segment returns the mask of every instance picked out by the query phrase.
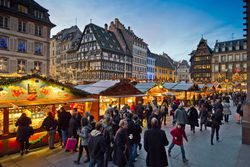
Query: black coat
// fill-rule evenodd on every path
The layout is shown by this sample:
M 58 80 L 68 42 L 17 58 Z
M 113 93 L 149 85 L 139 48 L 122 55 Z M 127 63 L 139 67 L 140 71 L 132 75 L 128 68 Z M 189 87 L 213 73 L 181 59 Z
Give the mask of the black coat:
M 143 117 L 144 106 L 143 105 L 139 103 L 139 105 L 138 103 L 136 107 L 136 111 L 137 113 L 139 118 L 142 119 Z
M 91 136 L 89 141 L 88 146 L 91 158 L 95 159 L 96 160 L 103 160 L 104 158 L 104 154 L 106 150 L 106 146 L 104 137 L 102 133 L 96 130 L 93 130 L 90 135 Z
M 189 124 L 195 126 L 199 126 L 198 123 L 198 116 L 199 118 L 198 113 L 196 109 L 197 108 L 192 107 L 188 110 L 188 118 Z
M 54 119 L 50 117 L 46 117 L 43 122 L 42 125 L 43 128 L 44 126 L 47 131 L 53 130 L 57 128 L 57 121 Z
M 28 117 L 21 116 L 17 121 L 15 125 L 16 126 L 18 126 L 17 133 L 17 135 L 16 140 L 19 141 L 24 141 L 28 139 L 30 139 L 28 138 L 32 135 L 31 133 L 30 124 L 32 123 L 30 118 Z
M 160 114 L 157 115 L 153 113 L 149 118 L 147 124 L 148 129 L 151 129 L 151 122 L 152 118 L 156 118 L 158 120 L 158 124 L 157 128 L 159 128 L 160 130 L 161 126 L 161 118 Z
M 127 133 L 128 131 L 128 135 L 129 137 L 132 133 L 133 137 L 134 138 L 129 139 L 131 138 L 128 138 L 128 144 L 133 145 L 131 144 L 135 144 L 135 139 L 136 133 L 135 124 L 133 120 L 129 119 L 127 119 L 128 124 L 128 128 Z
M 217 110 L 212 116 L 211 118 L 212 120 L 212 127 L 216 127 L 222 124 L 221 122 L 223 119 L 223 113 L 221 111 Z
M 69 127 L 69 121 L 71 117 L 71 114 L 69 112 L 63 111 L 59 113 L 58 118 L 58 124 L 61 129 L 65 131 L 67 131 Z
M 147 153 L 146 161 L 146 165 L 150 167 L 163 167 L 168 166 L 168 161 L 166 152 L 165 147 L 166 146 L 170 143 L 169 142 L 164 131 L 157 128 L 153 128 L 151 129 L 146 131 L 144 135 L 144 147 Z
M 134 142 L 137 144 L 139 144 L 141 140 L 141 136 L 142 130 L 141 126 L 137 123 L 135 123 L 135 129 L 134 138 Z
M 77 138 L 77 135 L 78 125 L 76 117 L 71 116 L 73 117 L 70 118 L 68 132 L 68 137 L 72 137 L 73 136 L 75 138 Z
M 122 129 L 120 128 L 117 132 L 116 136 L 115 137 L 114 148 L 113 161 L 115 165 L 120 166 L 125 166 L 127 163 L 127 159 L 126 155 L 128 138 L 127 131 L 127 129 Z

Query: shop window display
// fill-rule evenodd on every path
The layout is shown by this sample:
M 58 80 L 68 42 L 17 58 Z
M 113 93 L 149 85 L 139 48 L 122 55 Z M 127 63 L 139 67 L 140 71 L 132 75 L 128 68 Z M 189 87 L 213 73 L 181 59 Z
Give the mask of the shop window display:
M 24 111 L 27 115 L 27 116 L 31 118 L 32 122 L 32 126 L 35 130 L 36 129 L 40 128 L 45 117 L 47 112 L 52 110 L 51 106 L 28 106 L 30 107 L 22 108 L 10 109 L 9 112 L 9 132 L 11 133 L 15 133 L 17 130 L 17 126 L 16 128 L 15 124 L 17 120 L 21 115 Z

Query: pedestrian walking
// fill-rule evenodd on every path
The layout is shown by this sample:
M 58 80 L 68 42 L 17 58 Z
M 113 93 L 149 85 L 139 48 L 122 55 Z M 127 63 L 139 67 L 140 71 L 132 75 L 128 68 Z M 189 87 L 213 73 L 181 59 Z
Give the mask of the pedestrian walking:
M 68 136 L 69 121 L 71 117 L 71 115 L 68 111 L 67 113 L 66 111 L 62 106 L 60 109 L 60 112 L 58 116 L 58 126 L 62 127 L 61 128 L 62 136 L 63 145 L 62 148 L 65 148 L 66 144 L 66 143 Z
M 98 122 L 96 125 L 95 129 L 90 133 L 90 139 L 88 144 L 90 155 L 90 160 L 89 167 L 95 167 L 96 163 L 97 165 L 97 167 L 103 167 L 104 165 L 104 154 L 106 150 L 106 148 L 105 139 L 102 133 L 103 129 L 103 127 L 102 122 Z
M 52 113 L 53 112 L 48 112 L 47 115 L 48 115 L 44 120 L 42 124 L 42 128 L 43 127 L 46 129 L 48 136 L 49 149 L 53 149 L 55 148 L 54 146 L 54 142 L 56 131 L 56 130 L 58 123 L 55 119 Z
M 195 128 L 196 126 L 199 127 L 198 120 L 199 117 L 198 114 L 197 110 L 194 106 L 193 104 L 188 111 L 187 113 L 188 117 L 188 121 L 191 128 L 191 130 L 194 134 L 195 132 Z
M 110 117 L 106 117 L 103 123 L 104 128 L 103 129 L 103 134 L 105 139 L 106 149 L 104 157 L 104 167 L 108 167 L 108 163 L 111 159 L 112 160 L 111 156 L 113 149 L 114 137 L 114 133 L 113 133 L 114 131 L 112 127 L 112 119 Z
M 128 137 L 127 132 L 128 124 L 126 119 L 122 119 L 119 124 L 119 128 L 115 136 L 114 148 L 113 161 L 114 164 L 119 167 L 125 167 L 127 164 L 127 150 L 128 146 L 127 145 L 128 141 Z
M 79 127 L 78 127 L 77 112 L 72 111 L 71 114 L 72 115 L 69 121 L 68 136 L 68 137 L 72 138 L 76 138 L 74 139 L 78 140 L 78 136 L 77 132 Z M 76 151 L 77 145 L 77 143 L 74 150 L 75 151 Z M 67 149 L 66 151 L 68 151 Z
M 136 148 L 135 139 L 135 132 L 136 134 L 135 124 L 132 118 L 133 118 L 133 114 L 132 113 L 128 113 L 127 121 L 128 123 L 128 152 L 129 150 L 128 165 L 129 167 L 133 167 L 135 165 L 133 164 L 134 158 L 134 153 Z
M 212 120 L 212 124 L 211 129 L 212 127 L 211 136 L 211 145 L 215 145 L 213 143 L 214 134 L 216 131 L 216 140 L 219 141 L 219 133 L 220 125 L 222 125 L 221 121 L 223 120 L 223 114 L 220 109 L 218 109 L 214 112 L 216 113 L 213 113 L 211 118 Z
M 243 105 L 241 101 L 239 101 L 237 107 L 236 111 L 237 113 L 238 115 L 239 113 L 239 120 L 237 120 L 240 125 L 242 123 L 243 113 Z
M 187 113 L 184 107 L 184 103 L 182 102 L 181 102 L 178 108 L 178 109 L 175 110 L 174 117 L 174 121 L 175 125 L 177 123 L 182 124 L 185 128 L 185 126 L 188 122 L 188 118 Z
M 161 117 L 161 122 L 165 123 L 163 124 L 166 125 L 166 117 L 168 114 L 168 106 L 166 102 L 165 102 L 161 105 L 160 109 Z
M 151 122 L 151 126 L 152 128 L 146 131 L 144 135 L 144 146 L 146 153 L 147 151 L 146 161 L 146 165 L 149 167 L 163 167 L 168 166 L 168 161 L 166 152 L 165 147 L 166 146 L 169 144 L 168 140 L 164 131 L 158 128 L 158 124 L 159 124 L 158 120 L 156 118 L 152 118 Z
M 153 111 L 153 112 L 149 118 L 147 122 L 147 125 L 148 129 L 151 129 L 151 122 L 152 118 L 156 118 L 158 121 L 157 127 L 160 129 L 161 127 L 161 116 L 160 116 L 158 108 L 154 108 Z
M 30 137 L 34 132 L 32 127 L 30 127 L 31 123 L 32 123 L 30 118 L 28 117 L 27 117 L 26 113 L 22 113 L 22 114 L 19 118 L 15 124 L 15 126 L 18 126 L 17 133 L 17 135 L 16 140 L 20 142 L 20 152 L 22 156 L 25 152 L 26 154 L 28 153 L 29 145 L 29 139 Z
M 206 109 L 205 104 L 202 104 L 199 110 L 200 110 L 199 114 L 200 122 L 200 131 L 202 131 L 203 124 L 205 127 L 205 131 L 207 129 L 206 124 L 208 117 L 209 116 L 207 108 Z
M 88 122 L 87 118 L 83 117 L 81 121 L 81 127 L 82 125 L 80 132 L 78 132 L 78 134 L 80 138 L 80 144 L 78 156 L 77 160 L 74 161 L 75 164 L 80 164 L 80 160 L 82 156 L 83 150 L 84 147 L 86 153 L 86 157 L 87 157 L 85 161 L 84 159 L 84 163 L 86 163 L 90 161 L 89 150 L 88 148 L 89 136 L 91 129 L 91 128 Z
M 182 155 L 182 159 L 185 164 L 188 160 L 186 158 L 183 142 L 183 137 L 188 143 L 188 140 L 186 134 L 185 129 L 182 124 L 180 124 L 178 123 L 176 127 L 170 131 L 171 136 L 172 134 L 173 139 L 171 144 L 168 150 L 168 155 L 171 156 L 171 152 L 172 148 L 176 145 L 180 146 Z
M 136 113 L 138 116 L 140 123 L 141 127 L 142 126 L 143 120 L 143 115 L 144 107 L 141 102 L 140 100 L 136 106 Z
M 139 146 L 139 149 L 141 149 L 141 145 L 142 146 L 140 142 L 141 142 L 141 136 L 142 130 L 141 126 L 139 122 L 140 122 L 138 117 L 136 114 L 133 118 L 134 124 L 135 128 L 134 126 L 135 131 L 134 136 L 134 140 L 135 146 L 133 154 L 133 161 L 134 161 L 138 160 L 136 158 L 139 154 L 137 152 Z
M 224 121 L 228 123 L 229 121 L 229 115 L 231 115 L 230 104 L 229 97 L 226 97 L 223 101 L 222 103 L 223 107 Z

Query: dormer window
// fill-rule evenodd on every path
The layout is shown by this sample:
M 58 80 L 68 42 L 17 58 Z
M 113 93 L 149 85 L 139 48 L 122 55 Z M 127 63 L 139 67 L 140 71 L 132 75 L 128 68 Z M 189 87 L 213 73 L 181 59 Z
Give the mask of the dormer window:
M 36 18 L 43 19 L 43 12 L 36 10 L 34 11 L 34 15 Z
M 243 49 L 247 49 L 247 46 L 246 41 L 243 45 Z
M 0 0 L 0 6 L 1 6 L 5 7 L 10 8 L 10 0 Z
M 18 6 L 18 10 L 19 12 L 27 14 L 28 12 L 28 8 L 26 6 L 22 5 L 19 4 Z
M 217 46 L 215 49 L 215 52 L 218 52 L 219 50 L 219 48 Z

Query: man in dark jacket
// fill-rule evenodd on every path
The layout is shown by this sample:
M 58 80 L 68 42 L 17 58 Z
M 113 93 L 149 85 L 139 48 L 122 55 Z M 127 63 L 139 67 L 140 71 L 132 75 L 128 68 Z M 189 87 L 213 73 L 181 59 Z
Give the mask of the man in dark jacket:
M 152 128 L 146 131 L 144 135 L 144 147 L 147 153 L 146 161 L 146 165 L 150 167 L 163 167 L 168 166 L 167 153 L 166 155 L 165 145 L 166 147 L 169 143 L 168 140 L 164 131 L 158 128 L 158 121 L 156 118 L 152 118 L 151 122 L 151 126 Z
M 222 124 L 221 122 L 223 119 L 223 113 L 219 110 L 221 109 L 218 109 L 214 111 L 216 112 L 212 115 L 211 119 L 212 117 L 212 125 L 211 140 L 211 145 L 213 145 L 214 132 L 216 131 L 216 140 L 219 141 L 219 133 L 220 125 Z
M 66 143 L 68 135 L 69 121 L 71 117 L 71 115 L 68 111 L 67 113 L 66 110 L 62 107 L 61 106 L 60 111 L 61 111 L 59 115 L 58 116 L 58 126 L 62 127 L 61 128 L 62 135 L 62 139 L 64 146 L 63 144 L 63 149 L 66 145 Z
M 103 129 L 103 126 L 101 122 L 100 122 L 96 124 L 96 128 L 93 130 L 92 131 L 90 135 L 91 135 L 88 145 L 90 154 L 90 162 L 89 167 L 93 167 L 97 164 L 98 167 L 103 167 L 104 165 L 104 154 L 106 150 L 105 138 L 104 137 L 102 133 Z
M 140 121 L 140 125 L 142 125 L 143 121 L 143 115 L 144 107 L 141 102 L 142 101 L 139 101 L 136 107 L 136 112 L 138 115 L 138 117 Z
M 128 127 L 128 148 L 129 152 L 128 161 L 128 166 L 130 167 L 134 166 L 133 163 L 134 157 L 133 153 L 134 153 L 136 148 L 134 147 L 136 147 L 135 142 L 135 124 L 132 118 L 133 116 L 133 114 L 132 113 L 128 113 L 127 117 Z
M 161 126 L 161 117 L 157 108 L 154 108 L 152 115 L 149 117 L 147 124 L 148 129 L 151 129 L 151 122 L 152 118 L 156 118 L 158 121 L 157 128 L 159 128 L 160 130 Z

